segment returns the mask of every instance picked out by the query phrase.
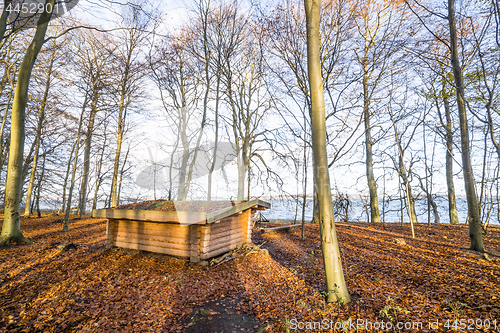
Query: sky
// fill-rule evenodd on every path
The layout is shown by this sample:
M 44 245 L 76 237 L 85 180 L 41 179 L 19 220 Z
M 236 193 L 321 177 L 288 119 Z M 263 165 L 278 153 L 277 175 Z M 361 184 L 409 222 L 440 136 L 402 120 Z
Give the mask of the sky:
M 161 120 L 165 118 L 159 101 L 153 102 L 151 101 L 144 107 L 148 113 L 148 117 L 133 115 L 133 122 L 137 124 L 131 134 L 141 139 L 136 141 L 131 152 L 131 160 L 133 165 L 131 179 L 135 180 L 147 169 L 169 158 L 171 153 L 168 148 L 169 134 L 168 126 Z M 344 160 L 340 161 L 338 166 L 331 168 L 330 173 L 332 187 L 338 186 L 342 192 L 346 192 L 352 195 L 367 195 L 366 187 L 365 166 L 359 162 L 363 160 L 363 156 L 357 156 L 354 163 Z M 121 1 L 103 1 L 81 0 L 73 10 L 71 14 L 82 19 L 87 22 L 106 28 L 113 27 L 113 21 L 118 19 L 119 5 L 115 4 Z M 164 31 L 175 29 L 189 20 L 190 9 L 193 5 L 193 1 L 180 1 L 169 0 L 165 1 L 157 1 L 158 9 L 162 12 L 163 26 Z M 222 198 L 235 197 L 237 189 L 237 170 L 235 160 L 214 174 L 214 196 Z M 302 193 L 301 179 L 301 174 L 297 180 L 293 174 L 283 175 L 285 192 L 291 194 Z M 140 186 L 135 186 L 131 191 L 134 195 L 152 198 L 165 196 L 165 191 L 148 189 Z M 206 188 L 207 175 L 194 180 L 192 188 L 193 199 L 201 199 L 206 195 L 202 188 Z M 263 186 L 254 186 L 252 190 L 251 196 L 265 196 L 278 195 L 279 193 Z M 446 194 L 446 185 L 444 177 L 435 177 L 435 191 L 441 194 Z M 455 178 L 455 185 L 458 195 L 463 195 L 463 187 L 461 179 Z M 312 168 L 309 166 L 308 173 L 309 184 L 307 188 L 307 193 L 312 195 Z M 386 179 L 385 187 L 390 188 L 397 188 L 397 179 Z M 273 170 L 279 170 L 284 168 L 277 162 L 269 162 Z M 383 186 L 382 174 L 379 168 L 377 172 L 379 189 Z M 444 161 L 444 152 L 439 142 L 438 160 Z M 156 87 L 152 86 L 150 90 L 151 97 L 156 97 Z M 358 154 L 363 154 L 365 150 L 361 147 L 357 147 Z M 272 161 L 272 156 L 267 155 L 266 161 Z M 360 139 L 359 146 L 364 142 Z M 454 170 L 458 170 L 457 164 Z

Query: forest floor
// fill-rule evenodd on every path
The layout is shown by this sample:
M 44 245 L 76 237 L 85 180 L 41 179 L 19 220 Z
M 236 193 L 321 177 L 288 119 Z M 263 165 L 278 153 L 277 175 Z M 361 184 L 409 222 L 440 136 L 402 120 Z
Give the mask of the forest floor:
M 374 225 L 363 223 L 338 223 L 337 229 L 346 281 L 353 301 L 347 305 L 325 304 L 324 297 L 325 284 L 318 225 L 306 225 L 306 241 L 300 241 L 300 227 L 290 232 L 264 233 L 254 232 L 253 241 L 269 251 L 270 255 L 260 252 L 242 256 L 215 266 L 202 266 L 166 256 L 122 249 L 105 250 L 105 221 L 93 219 L 70 220 L 70 232 L 62 233 L 62 217 L 46 215 L 41 218 L 22 219 L 23 234 L 34 241 L 33 245 L 16 245 L 0 248 L 0 331 L 22 332 L 254 332 L 335 331 L 378 331 L 377 327 L 403 332 L 444 331 L 494 332 L 500 329 L 500 226 L 490 226 L 485 238 L 486 249 L 492 253 L 487 256 L 468 250 L 467 225 L 416 225 L 416 239 L 410 237 L 409 227 L 396 224 Z M 63 249 L 61 243 L 74 242 L 76 249 Z M 396 243 L 396 239 L 403 239 L 406 244 Z

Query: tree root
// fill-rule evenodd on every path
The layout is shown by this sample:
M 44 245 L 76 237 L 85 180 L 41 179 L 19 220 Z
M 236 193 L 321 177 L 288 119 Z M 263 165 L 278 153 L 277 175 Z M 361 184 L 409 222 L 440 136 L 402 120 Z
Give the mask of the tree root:
M 33 244 L 33 241 L 32 241 L 20 234 L 21 235 L 14 235 L 4 236 L 0 237 L 0 245 L 10 245 L 11 243 L 15 243 L 29 245 Z

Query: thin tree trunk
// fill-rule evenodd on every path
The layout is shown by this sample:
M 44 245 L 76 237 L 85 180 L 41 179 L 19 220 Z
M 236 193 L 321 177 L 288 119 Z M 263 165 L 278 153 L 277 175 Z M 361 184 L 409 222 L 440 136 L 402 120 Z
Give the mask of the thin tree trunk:
M 71 208 L 72 196 L 75 183 L 76 173 L 77 168 L 78 164 L 78 154 L 80 146 L 81 135 L 81 131 L 83 124 L 83 117 L 87 101 L 87 96 L 82 108 L 77 135 L 75 146 L 74 160 L 73 164 L 71 180 L 68 195 L 67 203 L 65 211 L 65 216 L 63 224 L 63 231 L 69 231 L 69 219 Z
M 68 162 L 67 167 L 66 174 L 64 180 L 63 189 L 62 200 L 62 204 L 60 208 L 58 213 L 59 213 L 65 209 L 66 197 L 66 192 L 67 184 L 71 168 L 71 163 L 77 142 L 75 142 L 72 146 L 72 148 Z
M 486 132 L 484 138 L 483 160 L 483 164 L 481 182 L 481 186 L 479 198 L 479 204 L 480 216 L 483 216 L 483 204 L 484 206 L 483 199 L 485 198 L 486 184 L 486 167 L 487 163 L 488 147 L 488 137 L 489 127 L 490 126 L 486 127 Z
M 187 170 L 189 159 L 189 143 L 187 138 L 185 126 L 181 124 L 181 129 L 180 136 L 182 147 L 183 152 L 181 162 L 179 178 L 178 193 L 177 200 L 181 201 L 185 200 L 187 195 L 186 190 L 186 182 Z M 184 110 L 181 112 L 185 112 Z
M 111 193 L 111 206 L 116 207 L 118 204 L 117 185 L 120 160 L 121 150 L 123 138 L 123 126 L 122 112 L 121 108 L 123 107 L 121 105 L 118 119 L 118 127 L 117 144 L 115 154 L 114 167 L 112 176 Z M 120 102 L 120 105 L 123 103 L 124 102 Z
M 447 99 L 446 94 L 443 100 L 445 110 L 446 126 L 445 124 L 446 138 L 446 155 L 445 159 L 446 169 L 446 176 L 448 195 L 448 206 L 450 223 L 455 224 L 459 223 L 457 209 L 455 191 L 453 177 L 453 138 L 452 125 L 451 112 L 448 97 Z M 442 84 L 445 85 L 445 82 Z
M 243 160 L 245 158 L 239 156 L 238 161 L 238 189 L 237 200 L 239 201 L 243 201 L 244 199 L 244 190 L 245 178 L 246 172 Z M 243 152 L 242 150 L 239 155 L 240 156 Z
M 305 0 L 306 21 L 307 29 L 307 54 L 309 82 L 312 106 L 312 130 L 313 156 L 319 208 L 319 215 L 322 249 L 327 285 L 327 302 L 335 302 L 350 303 L 350 297 L 345 282 L 336 232 L 334 218 L 326 148 L 326 129 L 325 106 L 323 90 L 323 81 L 321 72 L 320 49 L 320 19 L 321 1 Z
M 364 69 L 363 82 L 363 94 L 364 100 L 363 109 L 363 113 L 365 129 L 365 137 L 366 159 L 366 170 L 368 185 L 370 196 L 370 213 L 371 217 L 370 221 L 374 223 L 380 223 L 380 218 L 379 214 L 378 201 L 377 188 L 373 170 L 373 160 L 372 143 L 370 121 L 369 100 L 367 68 L 366 59 L 363 64 Z
M 36 201 L 37 213 L 38 218 L 42 217 L 41 216 L 40 201 L 40 199 L 42 184 L 44 178 L 45 170 L 46 154 L 44 154 L 43 157 L 42 167 L 38 182 L 37 187 Z
M 125 69 L 124 76 L 120 93 L 119 111 L 118 118 L 118 122 L 117 145 L 115 155 L 114 166 L 112 178 L 111 191 L 111 204 L 113 207 L 118 205 L 118 201 L 117 186 L 118 176 L 120 161 L 121 150 L 123 139 L 127 107 L 125 103 L 129 78 L 131 59 L 134 48 L 129 44 L 129 51 L 127 55 L 127 60 L 125 64 Z M 129 42 L 132 44 L 132 40 Z
M 451 59 L 457 94 L 457 103 L 460 122 L 462 157 L 462 163 L 466 195 L 467 199 L 469 223 L 470 249 L 482 252 L 486 251 L 483 242 L 480 216 L 474 184 L 473 173 L 470 155 L 470 149 L 468 123 L 465 105 L 465 93 L 462 75 L 462 71 L 458 56 L 457 35 L 455 17 L 455 0 L 448 0 L 448 17 L 450 34 Z
M 385 221 L 385 214 L 386 196 L 386 176 L 384 171 L 383 180 L 383 190 L 382 215 L 382 222 L 384 230 L 385 230 L 386 226 Z
M 28 218 L 32 210 L 30 206 L 31 202 L 32 192 L 35 176 L 39 155 L 40 142 L 41 140 L 43 124 L 45 120 L 45 115 L 46 107 L 49 95 L 52 73 L 53 66 L 55 59 L 56 48 L 54 45 L 49 62 L 49 66 L 47 70 L 45 88 L 44 94 L 41 103 L 40 111 L 37 128 L 35 143 L 35 148 L 31 171 L 25 202 L 26 202 L 24 216 Z
M 218 140 L 219 132 L 219 109 L 220 87 L 220 72 L 217 73 L 216 89 L 215 112 L 214 110 L 215 116 L 215 138 L 213 151 L 212 158 L 212 163 L 208 175 L 208 190 L 207 199 L 209 202 L 212 198 L 212 175 L 215 169 L 216 162 L 217 158 Z M 220 59 L 218 63 L 220 67 Z
M 394 131 L 396 143 L 398 150 L 398 163 L 397 167 L 399 175 L 401 178 L 405 189 L 407 201 L 407 212 L 409 217 L 412 236 L 412 238 L 415 238 L 414 226 L 417 222 L 417 218 L 415 210 L 414 200 L 410 183 L 406 169 L 404 163 L 404 154 L 399 137 L 395 121 L 391 113 L 390 115 Z
M 250 194 L 251 178 L 251 169 L 249 166 L 248 171 L 247 178 L 248 176 L 247 183 L 247 199 L 249 202 L 250 198 Z
M 430 201 L 433 199 L 429 196 L 431 196 L 429 192 L 429 178 L 428 161 L 426 147 L 427 147 L 426 142 L 425 124 L 423 124 L 423 143 L 424 157 L 425 179 L 425 189 L 427 205 L 427 209 L 428 225 L 429 227 L 431 224 L 431 205 Z
M 130 149 L 130 146 L 129 146 L 125 155 L 122 166 L 120 172 L 120 178 L 118 186 L 117 200 L 117 204 L 121 203 L 120 202 L 120 197 L 123 180 L 123 176 L 125 171 L 125 165 L 126 165 Z
M 0 176 L 3 169 L 4 159 L 4 132 L 8 116 L 8 112 L 10 108 L 10 105 L 13 94 L 12 95 L 12 91 L 9 93 L 9 97 L 6 105 L 4 114 L 2 120 L 2 124 L 0 128 Z
M 97 201 L 98 193 L 99 189 L 102 182 L 102 178 L 101 173 L 103 161 L 104 154 L 107 142 L 107 138 L 105 133 L 104 136 L 103 144 L 99 161 L 97 166 L 96 179 L 95 189 L 92 206 L 92 210 L 95 210 L 97 205 Z
M 43 45 L 46 32 L 51 13 L 44 11 L 39 20 L 34 37 L 24 56 L 19 72 L 12 109 L 11 122 L 11 135 L 8 168 L 8 172 L 5 189 L 4 214 L 4 220 L 0 237 L 0 244 L 9 244 L 12 242 L 31 244 L 32 242 L 23 236 L 21 232 L 20 217 L 20 205 L 22 197 L 23 165 L 23 155 L 25 135 L 25 110 L 28 98 L 28 92 L 32 69 L 38 55 Z M 53 8 L 55 0 L 46 0 L 44 8 L 47 8 L 47 4 Z
M 307 195 L 307 150 L 306 129 L 306 120 L 304 115 L 304 144 L 303 151 L 304 149 L 304 154 L 303 159 L 304 157 L 303 179 L 303 192 L 302 213 L 302 218 L 301 235 L 301 239 L 305 241 L 305 214 Z
M 92 140 L 92 136 L 94 128 L 95 117 L 97 112 L 97 105 L 99 97 L 98 89 L 94 89 L 93 94 L 91 106 L 91 110 L 88 124 L 87 129 L 85 141 L 84 157 L 83 166 L 83 171 L 81 184 L 79 196 L 79 200 L 78 213 L 81 219 L 83 214 L 85 214 L 86 207 L 87 193 L 87 189 L 89 177 L 90 167 L 90 156 Z
M 402 228 L 404 225 L 404 202 L 402 186 L 401 179 L 402 178 L 398 177 L 399 190 L 400 206 L 400 224 Z

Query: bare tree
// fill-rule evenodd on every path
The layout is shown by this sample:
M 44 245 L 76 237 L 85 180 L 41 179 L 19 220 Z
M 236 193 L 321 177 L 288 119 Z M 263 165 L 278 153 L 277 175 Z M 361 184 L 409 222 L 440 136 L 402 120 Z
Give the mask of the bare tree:
M 145 69 L 144 62 L 140 57 L 140 48 L 144 43 L 148 35 L 148 29 L 153 23 L 153 19 L 148 13 L 144 12 L 145 5 L 141 8 L 137 3 L 128 5 L 123 17 L 122 24 L 124 28 L 118 38 L 120 46 L 117 50 L 117 65 L 115 69 L 119 74 L 120 77 L 117 83 L 119 86 L 117 93 L 118 114 L 117 123 L 117 139 L 114 162 L 111 187 L 111 205 L 115 206 L 119 205 L 118 196 L 118 181 L 120 165 L 120 160 L 124 136 L 127 117 L 127 112 L 133 102 L 138 103 L 142 92 L 141 85 L 142 74 Z
M 24 144 L 24 131 L 25 111 L 28 95 L 29 84 L 32 70 L 38 54 L 42 47 L 45 39 L 45 35 L 50 17 L 52 13 L 46 10 L 48 3 L 53 9 L 55 0 L 46 0 L 44 10 L 39 18 L 35 34 L 32 41 L 25 54 L 19 71 L 12 109 L 11 122 L 11 134 L 10 147 L 5 199 L 4 217 L 4 221 L 0 238 L 0 244 L 8 244 L 12 242 L 18 242 L 28 244 L 33 243 L 22 235 L 20 225 L 20 205 L 22 193 L 22 167 Z
M 398 59 L 398 52 L 402 45 L 401 40 L 405 19 L 404 11 L 398 2 L 383 0 L 365 0 L 358 4 L 361 8 L 355 18 L 361 46 L 355 49 L 355 55 L 361 67 L 362 77 L 361 81 L 363 92 L 363 113 L 365 141 L 366 173 L 370 198 L 370 221 L 379 224 L 380 220 L 376 179 L 374 174 L 373 149 L 374 142 L 373 131 L 376 112 L 376 107 L 373 102 L 381 99 L 380 90 L 385 78 Z
M 320 50 L 320 36 L 319 29 L 321 2 L 312 0 L 304 0 L 307 22 L 307 51 L 309 81 L 311 100 L 311 115 L 313 146 L 313 156 L 318 199 L 322 249 L 327 285 L 327 303 L 336 301 L 346 303 L 350 302 L 350 297 L 345 282 L 336 232 L 333 212 L 332 199 L 329 175 L 326 148 L 325 104 L 323 90 L 323 81 L 321 73 Z
M 52 42 L 52 50 L 49 57 L 46 71 L 45 88 L 42 98 L 40 102 L 38 120 L 35 139 L 35 148 L 31 170 L 25 202 L 26 202 L 24 216 L 28 218 L 32 211 L 31 202 L 33 186 L 34 186 L 35 175 L 37 168 L 39 156 L 39 151 L 42 138 L 42 128 L 44 124 L 47 107 L 49 100 L 49 96 L 54 73 L 53 69 L 55 61 L 56 52 L 59 51 L 54 39 Z

